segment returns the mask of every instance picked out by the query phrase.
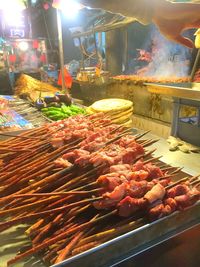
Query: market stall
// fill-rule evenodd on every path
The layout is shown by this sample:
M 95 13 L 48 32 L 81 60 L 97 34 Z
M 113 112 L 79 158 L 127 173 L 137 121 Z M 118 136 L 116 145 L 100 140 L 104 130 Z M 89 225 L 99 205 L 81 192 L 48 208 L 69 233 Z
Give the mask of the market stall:
M 147 135 L 136 130 L 126 129 L 115 125 L 105 116 L 100 113 L 96 115 L 74 117 L 62 122 L 50 124 L 18 136 L 9 141 L 9 146 L 4 147 L 5 141 L 1 143 L 2 172 L 1 179 L 1 216 L 7 219 L 0 224 L 2 232 L 14 225 L 28 223 L 26 233 L 33 242 L 32 247 L 25 247 L 14 259 L 9 261 L 9 265 L 35 253 L 42 251 L 42 258 L 47 262 L 60 264 L 66 257 L 70 257 L 64 264 L 77 266 L 83 262 L 97 266 L 101 266 L 122 256 L 143 245 L 150 243 L 158 238 L 162 238 L 173 231 L 178 232 L 197 222 L 199 213 L 198 196 L 198 169 L 199 155 L 193 157 L 197 163 L 196 168 L 193 159 L 190 166 L 192 170 L 185 168 L 186 174 L 175 166 L 178 161 L 173 163 L 173 167 L 163 164 L 164 161 L 172 160 L 172 152 L 165 153 L 166 145 L 161 141 L 156 145 L 155 136 Z M 175 206 L 169 206 L 165 211 L 165 201 L 169 198 L 178 201 Z M 92 136 L 101 136 L 95 148 Z M 137 194 L 143 195 L 148 184 L 151 188 L 142 198 L 138 198 Z M 131 179 L 133 188 L 127 185 L 126 179 Z M 120 183 L 115 180 L 121 172 L 122 178 Z M 130 204 L 136 200 L 142 200 L 141 204 Z M 156 200 L 160 201 L 152 208 L 150 204 Z M 157 156 L 164 155 L 162 163 Z M 100 253 L 106 253 L 106 257 L 102 258 Z M 30 156 L 22 162 L 28 152 Z M 137 188 L 141 182 L 145 187 Z M 176 193 L 172 190 L 178 190 L 182 188 L 180 192 Z M 103 123 L 109 125 L 102 128 Z M 117 148 L 118 154 L 113 153 Z M 84 126 L 84 131 L 79 130 Z M 142 201 L 148 202 L 147 206 Z M 33 226 L 29 221 L 34 221 Z M 157 153 L 154 152 L 157 145 Z M 108 190 L 107 186 L 113 187 Z
M 171 80 L 142 78 L 134 75 L 106 77 L 108 73 L 95 68 L 92 74 L 85 69 L 76 81 L 82 86 L 82 100 L 88 100 L 90 106 L 74 105 L 66 92 L 57 92 L 58 88 L 22 74 L 16 85 L 16 96 L 2 97 L 1 105 L 1 119 L 9 118 L 7 114 L 3 114 L 3 109 L 16 110 L 22 117 L 18 120 L 25 126 L 25 120 L 30 127 L 18 129 L 20 132 L 2 130 L 0 144 L 0 239 L 2 243 L 0 253 L 2 267 L 7 266 L 84 266 L 141 266 L 148 263 L 149 266 L 158 266 L 162 261 L 163 266 L 168 266 L 169 260 L 172 267 L 183 262 L 181 252 L 174 244 L 172 252 L 176 254 L 176 259 L 170 253 L 170 239 L 188 249 L 190 258 L 185 256 L 185 267 L 197 267 L 199 260 L 197 250 L 199 244 L 200 200 L 200 153 L 198 134 L 195 133 L 195 143 L 186 152 L 186 143 L 177 139 L 175 146 L 174 139 L 166 140 L 159 134 L 167 124 L 168 129 L 174 115 L 174 138 L 179 136 L 178 130 L 186 123 L 198 130 L 199 126 L 199 88 L 176 87 L 177 83 L 188 82 L 188 78 L 175 78 L 172 85 L 168 85 Z M 138 127 L 133 119 L 136 115 L 159 120 L 152 131 L 145 131 L 145 127 Z M 192 245 L 186 243 L 188 239 L 187 233 L 193 235 L 194 241 Z M 180 112 L 179 105 L 193 105 L 189 109 L 185 108 Z M 174 96 L 177 104 L 172 112 Z M 64 82 L 64 69 L 62 69 L 62 87 Z M 114 28 L 123 25 L 114 23 Z M 155 259 L 162 259 L 155 265 Z M 16 122 L 16 115 L 12 120 Z M 146 258 L 149 252 L 151 257 Z M 169 141 L 173 144 L 170 148 Z

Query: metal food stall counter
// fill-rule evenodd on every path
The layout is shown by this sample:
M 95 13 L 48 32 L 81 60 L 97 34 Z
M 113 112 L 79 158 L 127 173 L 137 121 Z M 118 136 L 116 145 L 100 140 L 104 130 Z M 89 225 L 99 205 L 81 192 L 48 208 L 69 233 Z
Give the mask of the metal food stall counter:
M 151 223 L 141 224 L 137 228 L 133 226 L 133 230 L 115 238 L 94 248 L 80 254 L 72 257 L 60 263 L 52 266 L 59 267 L 65 266 L 68 267 L 75 267 L 79 266 L 90 267 L 133 266 L 137 267 L 144 266 L 158 267 L 161 262 L 163 267 L 174 266 L 195 267 L 199 266 L 199 256 L 198 252 L 200 243 L 200 204 L 199 202 L 182 212 L 176 212 L 168 216 Z M 185 173 L 189 175 L 198 175 L 200 172 L 200 154 L 184 154 L 179 151 L 173 152 L 169 151 L 166 140 L 160 138 L 158 142 L 152 145 L 155 148 L 160 148 L 153 154 L 156 156 L 162 156 L 161 161 L 171 165 L 184 167 L 179 178 L 185 177 Z M 21 263 L 15 266 L 24 267 L 43 266 L 43 264 L 35 258 L 35 260 Z M 4 259 L 6 253 L 10 255 L 14 251 L 10 251 L 8 246 L 1 250 L 1 255 Z M 4 239 L 1 239 L 2 247 L 7 242 L 4 235 Z M 158 137 L 148 133 L 148 138 L 156 138 Z M 0 261 L 0 266 L 5 267 L 4 262 Z M 184 258 L 182 252 L 182 246 L 185 250 Z M 20 237 L 18 235 L 16 240 L 20 241 Z M 185 260 L 185 264 L 183 264 L 183 257 Z M 14 237 L 11 238 L 13 244 Z
M 79 266 L 90 267 L 122 267 L 120 266 L 127 267 L 131 266 L 138 267 L 149 266 L 155 267 L 160 266 L 167 267 L 169 266 L 198 267 L 200 263 L 200 256 L 199 252 L 200 244 L 200 204 L 199 202 L 195 205 L 182 212 L 177 212 L 152 223 L 148 223 L 137 228 L 132 231 L 109 241 L 95 248 L 89 250 L 83 253 L 68 259 L 59 264 L 52 266 L 59 267 L 63 266 L 70 267 L 75 267 Z M 169 151 L 167 141 L 161 138 L 152 146 L 160 149 L 155 152 L 155 156 L 163 156 L 160 160 L 173 166 L 183 166 L 183 177 L 186 173 L 192 175 L 196 175 L 200 174 L 200 154 L 185 154 L 179 151 L 173 152 Z M 156 136 L 148 133 L 148 138 L 155 138 Z

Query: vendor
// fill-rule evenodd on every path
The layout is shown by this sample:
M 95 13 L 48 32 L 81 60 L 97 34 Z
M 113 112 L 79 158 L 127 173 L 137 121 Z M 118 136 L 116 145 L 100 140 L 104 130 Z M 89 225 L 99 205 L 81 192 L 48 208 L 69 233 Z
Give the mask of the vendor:
M 190 48 L 194 48 L 194 43 L 189 39 L 180 35 L 184 30 L 194 28 L 200 28 L 200 0 L 190 1 L 194 3 L 173 3 L 169 1 L 165 0 L 127 0 L 123 1 L 119 0 L 79 0 L 80 3 L 86 6 L 94 8 L 100 8 L 104 9 L 113 13 L 120 13 L 128 17 L 133 17 L 137 20 L 143 24 L 148 24 L 152 22 L 156 24 L 162 34 L 170 40 L 177 42 Z

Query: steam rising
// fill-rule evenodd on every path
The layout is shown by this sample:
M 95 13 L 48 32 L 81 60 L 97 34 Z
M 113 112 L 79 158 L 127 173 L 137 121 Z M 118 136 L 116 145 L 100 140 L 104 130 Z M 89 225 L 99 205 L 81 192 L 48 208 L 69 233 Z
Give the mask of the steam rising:
M 189 72 L 190 64 L 191 53 L 189 49 L 181 45 L 173 43 L 174 42 L 169 41 L 162 36 L 155 27 L 153 27 L 150 36 L 151 43 L 149 45 L 149 39 L 145 45 L 145 50 L 150 51 L 151 55 L 151 61 L 146 63 L 145 67 L 139 69 L 136 74 L 141 76 L 162 77 L 183 77 L 188 76 Z

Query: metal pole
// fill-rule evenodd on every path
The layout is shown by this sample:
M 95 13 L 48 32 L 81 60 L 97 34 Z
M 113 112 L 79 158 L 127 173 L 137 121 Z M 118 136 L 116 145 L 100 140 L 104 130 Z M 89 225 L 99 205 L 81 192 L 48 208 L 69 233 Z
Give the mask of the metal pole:
M 57 11 L 57 24 L 58 34 L 59 50 L 60 62 L 60 66 L 62 81 L 62 91 L 66 93 L 67 91 L 68 93 L 68 91 L 65 84 L 64 73 L 64 53 L 63 46 L 62 29 L 61 12 L 58 8 Z
M 98 48 L 96 40 L 96 32 L 94 31 L 93 34 L 95 49 L 96 57 L 99 64 L 100 59 L 98 51 Z M 93 29 L 94 29 L 94 25 L 93 24 Z
M 128 27 L 124 27 L 124 61 L 125 71 L 127 71 L 128 65 Z
M 79 43 L 81 54 L 81 67 L 84 71 L 85 70 L 84 57 L 82 46 L 81 38 L 79 37 L 78 36 Z
M 47 34 L 50 47 L 51 51 L 53 51 L 53 48 L 50 36 L 48 27 L 45 15 L 44 10 L 42 10 L 43 17 L 44 21 Z
M 29 38 L 32 39 L 33 37 L 32 21 L 31 4 L 31 1 L 29 0 L 27 2 L 27 6 L 28 18 L 29 32 Z

